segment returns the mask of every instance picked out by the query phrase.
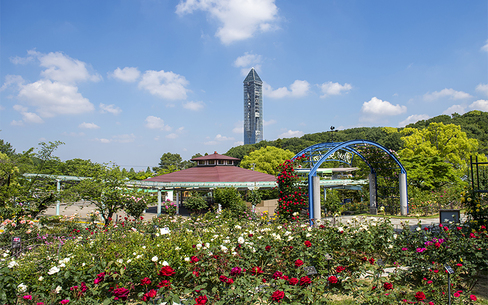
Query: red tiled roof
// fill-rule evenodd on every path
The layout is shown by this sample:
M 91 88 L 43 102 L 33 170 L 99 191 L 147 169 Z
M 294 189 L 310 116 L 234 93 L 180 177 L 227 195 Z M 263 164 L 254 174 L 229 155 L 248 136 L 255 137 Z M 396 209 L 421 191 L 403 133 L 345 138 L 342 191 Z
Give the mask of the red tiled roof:
M 215 154 L 211 154 L 206 156 L 197 157 L 190 160 L 193 161 L 211 160 L 226 160 L 239 161 L 240 159 L 232 157 L 219 154 L 216 152 L 213 153 Z
M 162 182 L 248 182 L 271 181 L 276 181 L 276 176 L 271 175 L 234 166 L 206 166 L 198 167 L 199 166 L 163 175 L 145 179 L 145 181 Z

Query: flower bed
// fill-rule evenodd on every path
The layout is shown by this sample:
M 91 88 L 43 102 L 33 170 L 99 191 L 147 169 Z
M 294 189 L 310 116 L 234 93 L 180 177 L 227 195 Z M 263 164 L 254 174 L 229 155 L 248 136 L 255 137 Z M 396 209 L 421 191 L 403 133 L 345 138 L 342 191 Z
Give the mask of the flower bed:
M 475 303 L 477 297 L 469 292 L 478 273 L 486 271 L 488 267 L 488 241 L 486 228 L 456 225 L 437 227 L 433 229 L 395 232 L 388 219 L 354 220 L 350 223 L 337 226 L 326 224 L 313 228 L 297 222 L 285 224 L 267 222 L 258 218 L 232 219 L 209 213 L 202 217 L 190 218 L 162 216 L 149 222 L 130 220 L 105 226 L 91 224 L 82 229 L 74 229 L 61 236 L 51 236 L 50 242 L 13 258 L 9 250 L 1 252 L 0 273 L 0 299 L 2 304 L 159 304 L 163 302 L 185 304 L 324 304 L 330 301 L 331 295 L 352 295 L 359 304 L 403 304 L 407 303 L 448 304 L 447 275 L 443 265 L 450 265 L 455 273 L 450 276 L 453 304 Z M 388 276 L 383 274 L 388 266 Z

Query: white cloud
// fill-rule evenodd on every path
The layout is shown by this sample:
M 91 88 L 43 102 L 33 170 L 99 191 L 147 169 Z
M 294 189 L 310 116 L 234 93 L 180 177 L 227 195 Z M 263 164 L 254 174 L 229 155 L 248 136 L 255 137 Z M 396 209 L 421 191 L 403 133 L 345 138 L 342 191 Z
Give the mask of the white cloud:
M 122 69 L 118 67 L 110 76 L 123 81 L 126 82 L 134 82 L 138 79 L 140 75 L 140 71 L 135 67 L 126 67 Z
M 21 113 L 23 117 L 23 121 L 29 123 L 35 123 L 37 124 L 44 123 L 44 122 L 41 117 L 39 117 L 36 113 L 30 112 L 21 112 Z
M 419 114 L 421 115 L 411 115 L 404 120 L 399 123 L 399 127 L 403 127 L 410 124 L 415 123 L 421 120 L 426 120 L 430 118 L 428 115 L 424 114 Z
M 488 96 L 488 84 L 480 84 L 476 87 L 476 91 L 480 92 L 487 96 Z
M 95 107 L 91 103 L 78 92 L 78 88 L 72 85 L 59 82 L 53 82 L 50 80 L 39 80 L 39 81 L 22 86 L 22 87 L 18 95 L 19 98 L 25 100 L 32 106 L 37 108 L 36 110 L 40 117 L 46 118 L 53 117 L 57 115 L 74 114 L 78 114 L 92 111 Z
M 244 142 L 242 141 L 236 141 L 236 143 L 235 141 L 233 145 L 235 146 L 239 146 L 244 145 Z
M 478 100 L 469 105 L 469 108 L 479 110 L 488 112 L 488 100 Z
M 173 139 L 175 139 L 179 137 L 182 132 L 183 134 L 184 128 L 185 127 L 181 127 L 177 129 L 176 132 L 172 133 L 167 135 L 166 138 Z
M 10 57 L 9 59 L 12 63 L 18 65 L 16 64 L 24 65 L 28 63 L 33 61 L 34 59 L 34 57 L 32 56 L 22 57 L 16 56 L 14 57 Z
M 342 85 L 338 83 L 334 83 L 329 81 L 330 82 L 323 83 L 320 87 L 323 94 L 319 97 L 324 98 L 331 95 L 340 95 L 344 92 L 346 92 L 352 89 L 352 87 L 350 84 L 346 83 Z
M 0 92 L 4 91 L 4 90 L 12 85 L 16 85 L 16 87 L 20 90 L 25 81 L 24 80 L 21 76 L 17 75 L 6 75 L 5 80 L 5 82 L 0 89 Z
M 251 54 L 245 51 L 245 55 L 239 57 L 235 60 L 234 65 L 234 66 L 243 68 L 241 70 L 241 75 L 246 76 L 249 72 L 252 67 L 254 67 L 259 73 L 259 71 L 261 67 L 260 62 L 261 64 L 261 55 Z
M 271 86 L 265 82 L 263 82 L 263 95 L 272 98 L 278 98 L 276 99 L 287 97 L 302 97 L 308 94 L 310 88 L 310 84 L 306 81 L 302 80 L 295 80 L 295 82 L 290 85 L 290 91 L 287 87 L 283 87 L 273 90 Z
M 158 71 L 149 70 L 144 73 L 141 80 L 138 85 L 140 89 L 144 89 L 148 91 L 152 94 L 160 97 L 164 99 L 173 100 L 181 100 L 186 99 L 188 89 L 184 88 L 190 83 L 183 76 L 176 74 L 172 72 L 165 72 L 164 70 Z
M 263 125 L 266 126 L 272 125 L 276 123 L 277 121 L 273 119 L 272 119 L 268 121 L 263 120 Z
M 300 137 L 304 135 L 304 132 L 302 131 L 296 131 L 288 130 L 288 131 L 279 135 L 278 138 L 285 138 Z
M 229 44 L 235 41 L 244 40 L 252 37 L 258 31 L 265 32 L 277 27 L 274 24 L 277 18 L 278 10 L 273 0 L 249 0 L 245 1 L 241 0 L 182 0 L 177 6 L 176 13 L 181 16 L 192 13 L 197 10 L 201 10 L 208 13 L 211 17 L 218 20 L 221 24 L 216 34 L 223 44 Z
M 364 102 L 361 110 L 364 114 L 378 116 L 386 116 L 397 115 L 406 112 L 407 108 L 406 106 L 402 106 L 398 104 L 397 105 L 393 105 L 387 101 L 383 101 L 375 97 L 373 97 L 370 101 Z
M 82 123 L 78 126 L 79 128 L 90 129 L 99 129 L 100 127 L 94 123 L 88 123 L 84 122 Z
M 188 109 L 194 111 L 198 111 L 204 108 L 204 103 L 200 101 L 195 102 L 191 101 L 183 104 L 183 108 Z
M 485 45 L 481 47 L 481 51 L 488 52 L 488 39 Z
M 440 91 L 436 91 L 432 93 L 428 93 L 424 94 L 424 100 L 427 101 L 433 101 L 439 99 L 439 98 L 448 97 L 453 100 L 467 99 L 468 98 L 472 97 L 471 95 L 465 92 L 455 90 L 451 88 L 448 89 L 446 88 Z
M 23 124 L 22 120 L 16 121 L 18 120 L 12 120 L 12 123 L 11 121 L 10 125 L 15 126 L 23 126 Z
M 116 135 L 109 139 L 104 138 L 98 139 L 100 138 L 96 138 L 95 141 L 98 141 L 102 143 L 129 143 L 134 142 L 134 141 L 136 137 L 134 134 L 123 134 L 121 135 Z
M 145 121 L 146 122 L 145 126 L 150 129 L 159 129 L 165 131 L 171 131 L 172 128 L 169 126 L 165 125 L 163 119 L 153 116 L 148 116 Z
M 234 66 L 239 67 L 249 67 L 253 65 L 257 64 L 261 62 L 261 55 L 252 54 L 252 53 L 245 52 L 245 54 L 244 55 L 237 58 L 234 63 Z
M 21 100 L 25 101 L 28 105 L 35 108 L 35 113 L 23 113 L 24 121 L 36 122 L 37 123 L 41 122 L 43 118 L 48 118 L 60 115 L 67 115 L 79 114 L 92 111 L 95 107 L 91 103 L 78 92 L 77 82 L 86 81 L 97 81 L 101 80 L 101 76 L 95 73 L 88 72 L 88 65 L 80 60 L 74 59 L 60 52 L 53 52 L 46 54 L 41 53 L 34 50 L 29 50 L 26 58 L 15 57 L 10 60 L 14 63 L 21 64 L 37 59 L 41 68 L 45 68 L 41 73 L 42 78 L 36 82 L 25 84 L 22 76 L 7 76 L 6 81 L 0 90 L 2 90 L 15 83 L 19 92 L 17 97 Z
M 106 105 L 102 103 L 100 103 L 99 106 L 101 110 L 99 111 L 102 113 L 108 112 L 113 114 L 116 115 L 117 115 L 123 111 L 118 107 L 113 104 L 109 105 Z
M 220 135 L 222 134 L 217 134 L 217 137 L 216 135 L 215 140 L 220 141 L 225 141 L 234 140 L 234 138 L 232 137 L 228 137 Z
M 466 112 L 465 109 L 466 107 L 462 105 L 454 105 L 445 110 L 442 114 L 449 115 L 450 115 L 454 113 L 463 114 Z
M 98 81 L 102 79 L 100 75 L 89 73 L 86 63 L 70 57 L 60 52 L 52 52 L 47 54 L 43 54 L 35 51 L 29 51 L 31 55 L 36 55 L 40 63 L 40 67 L 48 68 L 40 73 L 45 78 L 64 83 L 73 83 L 81 81 Z

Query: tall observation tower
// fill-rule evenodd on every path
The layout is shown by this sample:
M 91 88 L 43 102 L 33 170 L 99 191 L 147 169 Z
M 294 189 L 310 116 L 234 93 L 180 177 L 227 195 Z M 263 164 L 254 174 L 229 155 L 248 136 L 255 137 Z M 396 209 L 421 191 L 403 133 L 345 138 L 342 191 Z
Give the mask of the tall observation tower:
M 254 68 L 252 68 L 243 82 L 244 84 L 244 144 L 252 144 L 257 143 L 263 140 L 263 112 L 262 89 L 262 82 Z

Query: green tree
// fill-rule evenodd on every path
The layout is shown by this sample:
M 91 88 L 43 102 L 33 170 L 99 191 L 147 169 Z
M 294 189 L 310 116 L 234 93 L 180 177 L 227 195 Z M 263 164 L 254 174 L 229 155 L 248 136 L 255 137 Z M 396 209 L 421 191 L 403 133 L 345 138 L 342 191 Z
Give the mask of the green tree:
M 438 123 L 432 122 L 425 129 L 406 128 L 401 131 L 403 137 L 401 138 L 404 142 L 404 149 L 399 152 L 401 158 L 411 158 L 417 155 L 428 157 L 440 156 L 446 162 L 450 163 L 455 169 L 466 169 L 466 159 L 471 155 L 477 154 L 478 146 L 478 141 L 475 139 L 469 139 L 465 133 L 461 131 L 461 127 L 453 124 L 444 125 L 443 123 Z
M 215 202 L 221 204 L 222 208 L 230 210 L 234 216 L 238 216 L 242 214 L 246 210 L 246 206 L 240 194 L 236 188 L 230 187 L 228 188 L 217 188 L 214 192 L 214 196 Z
M 189 209 L 194 213 L 197 213 L 202 211 L 203 210 L 208 208 L 208 204 L 206 198 L 202 196 L 199 192 L 195 191 L 192 191 L 190 195 L 185 201 L 185 206 Z
M 6 155 L 10 157 L 11 156 L 15 154 L 15 150 L 10 143 L 6 142 L 2 139 L 0 139 L 0 153 L 6 154 Z
M 268 146 L 252 152 L 241 161 L 240 167 L 248 169 L 254 168 L 254 170 L 272 175 L 276 175 L 278 172 L 278 166 L 287 160 L 293 158 L 295 154 L 291 151 L 282 149 L 272 146 Z
M 162 155 L 159 162 L 158 167 L 154 167 L 153 170 L 159 174 L 162 171 L 166 172 L 165 173 L 177 171 L 183 169 L 182 164 L 182 158 L 179 154 L 175 154 L 168 152 Z
M 126 187 L 124 178 L 120 170 L 117 166 L 103 166 L 103 170 L 96 175 L 96 176 L 89 179 L 84 179 L 70 189 L 70 195 L 77 199 L 83 199 L 96 206 L 105 222 L 105 226 L 109 224 L 113 215 L 124 208 L 129 197 L 132 196 L 133 191 Z

